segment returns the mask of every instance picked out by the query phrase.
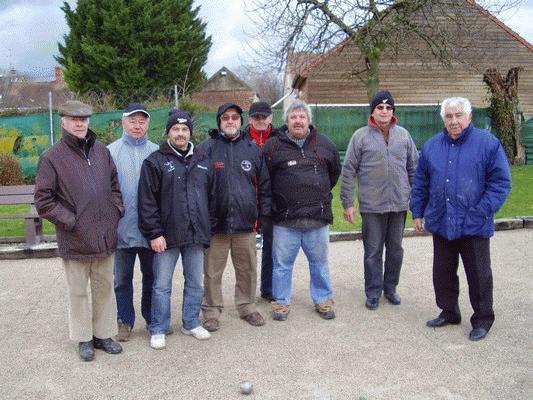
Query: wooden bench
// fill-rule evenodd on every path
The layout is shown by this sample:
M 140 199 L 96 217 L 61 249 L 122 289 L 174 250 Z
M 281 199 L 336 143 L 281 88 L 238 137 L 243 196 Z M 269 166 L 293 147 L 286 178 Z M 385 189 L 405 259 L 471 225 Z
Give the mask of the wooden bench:
M 20 214 L 0 214 L 0 219 L 24 219 L 25 227 L 25 241 L 27 246 L 33 246 L 39 244 L 43 237 L 43 223 L 36 210 L 34 202 L 34 195 L 35 185 L 20 185 L 16 186 L 0 186 L 0 205 L 30 204 L 30 209 L 28 213 Z

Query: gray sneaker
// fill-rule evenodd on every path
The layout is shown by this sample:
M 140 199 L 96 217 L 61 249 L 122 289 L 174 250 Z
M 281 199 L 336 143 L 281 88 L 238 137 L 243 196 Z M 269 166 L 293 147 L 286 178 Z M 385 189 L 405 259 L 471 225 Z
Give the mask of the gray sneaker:
M 273 314 L 273 319 L 279 321 L 285 321 L 290 311 L 290 305 L 286 304 L 282 304 L 275 301 L 271 302 L 271 303 Z
M 335 317 L 335 313 L 333 309 L 333 306 L 334 302 L 331 298 L 329 299 L 323 303 L 317 304 L 315 304 L 315 309 L 320 315 L 323 319 L 334 319 Z

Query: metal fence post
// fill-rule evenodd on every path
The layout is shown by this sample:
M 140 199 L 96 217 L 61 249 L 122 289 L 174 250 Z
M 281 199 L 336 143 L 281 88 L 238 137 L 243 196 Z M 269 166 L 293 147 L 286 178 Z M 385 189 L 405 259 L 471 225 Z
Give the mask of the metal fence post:
M 49 111 L 50 131 L 50 145 L 51 147 L 54 143 L 53 121 L 52 99 L 52 93 L 50 90 L 48 94 L 49 100 Z

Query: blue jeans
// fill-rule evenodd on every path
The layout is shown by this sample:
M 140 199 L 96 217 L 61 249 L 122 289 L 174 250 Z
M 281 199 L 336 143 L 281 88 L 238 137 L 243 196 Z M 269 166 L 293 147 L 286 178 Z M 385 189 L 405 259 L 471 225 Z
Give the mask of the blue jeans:
M 153 258 L 154 254 L 152 250 L 144 247 L 134 247 L 130 248 L 117 248 L 115 253 L 114 266 L 114 288 L 117 304 L 117 319 L 132 327 L 134 326 L 135 318 L 135 311 L 133 301 L 133 281 L 135 260 L 137 255 L 139 256 L 142 279 L 141 313 L 147 324 L 151 323 L 151 306 L 153 275 Z
M 262 247 L 261 270 L 260 289 L 261 295 L 268 296 L 272 296 L 272 275 L 273 265 L 272 254 L 273 232 L 273 224 L 271 218 L 265 219 L 261 227 L 262 241 L 263 245 Z
M 381 214 L 373 213 L 361 213 L 362 219 L 362 232 L 364 251 L 364 263 L 365 293 L 368 298 L 380 298 L 382 293 L 392 293 L 396 291 L 399 280 L 403 257 L 402 240 L 406 217 L 406 211 L 401 212 L 390 212 Z M 383 263 L 383 251 L 386 248 L 385 260 Z
M 152 299 L 152 321 L 150 325 L 150 331 L 151 335 L 164 334 L 168 331 L 171 315 L 171 301 L 172 279 L 175 267 L 181 253 L 183 267 L 184 283 L 182 309 L 182 324 L 185 329 L 190 330 L 195 328 L 201 325 L 199 315 L 204 292 L 203 287 L 203 274 L 204 252 L 203 246 L 199 245 L 171 248 L 162 253 L 156 253 L 154 260 L 154 281 Z
M 333 293 L 330 280 L 328 262 L 329 226 L 308 230 L 298 230 L 274 224 L 273 233 L 273 296 L 276 302 L 283 304 L 290 304 L 292 288 L 292 272 L 295 260 L 301 246 L 309 262 L 310 278 L 310 292 L 314 304 L 320 304 L 331 298 Z

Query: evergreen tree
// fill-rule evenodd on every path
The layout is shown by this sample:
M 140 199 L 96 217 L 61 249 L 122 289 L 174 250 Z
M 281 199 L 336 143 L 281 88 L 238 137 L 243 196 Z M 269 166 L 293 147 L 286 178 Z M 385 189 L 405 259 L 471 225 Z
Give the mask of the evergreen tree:
M 136 0 L 78 0 L 76 9 L 72 9 L 66 1 L 62 8 L 71 31 L 64 36 L 64 44 L 58 43 L 60 55 L 56 59 L 64 68 L 65 79 L 71 89 L 84 94 L 92 92 L 111 93 L 118 104 L 127 103 L 133 97 L 140 98 L 139 94 L 165 89 L 168 91 L 174 84 L 178 84 L 180 91 L 185 94 L 196 88 L 205 78 L 202 68 L 206 62 L 212 38 L 205 33 L 206 24 L 198 18 L 199 7 L 193 8 L 193 0 L 160 0 L 156 1 Z

